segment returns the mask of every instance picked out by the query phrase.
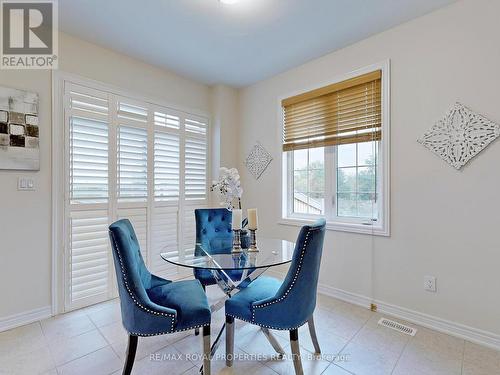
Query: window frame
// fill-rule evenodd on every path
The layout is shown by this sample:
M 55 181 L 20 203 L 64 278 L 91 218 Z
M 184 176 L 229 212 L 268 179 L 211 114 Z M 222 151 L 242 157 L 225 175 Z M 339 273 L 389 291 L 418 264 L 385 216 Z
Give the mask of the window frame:
M 279 224 L 299 226 L 310 223 L 320 217 L 326 217 L 328 230 L 387 236 L 390 236 L 390 59 L 351 72 L 324 83 L 293 92 L 278 98 L 278 133 L 282 167 L 281 182 L 282 189 L 281 212 Z M 329 146 L 324 148 L 325 162 L 325 215 L 301 214 L 293 212 L 293 152 L 285 152 L 281 149 L 283 125 L 283 109 L 280 103 L 283 99 L 365 74 L 376 70 L 382 70 L 382 138 L 379 142 L 377 166 L 378 181 L 377 188 L 378 220 L 374 222 L 361 218 L 338 217 L 336 212 L 337 202 L 336 195 L 337 163 L 338 155 L 336 151 L 337 146 Z

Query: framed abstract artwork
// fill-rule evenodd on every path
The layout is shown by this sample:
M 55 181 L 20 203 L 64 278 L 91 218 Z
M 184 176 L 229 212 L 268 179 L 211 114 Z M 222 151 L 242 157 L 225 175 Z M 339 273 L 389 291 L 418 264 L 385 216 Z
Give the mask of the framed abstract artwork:
M 38 94 L 29 92 L 0 86 L 0 170 L 29 170 L 38 171 L 40 168 L 39 145 L 39 139 Z

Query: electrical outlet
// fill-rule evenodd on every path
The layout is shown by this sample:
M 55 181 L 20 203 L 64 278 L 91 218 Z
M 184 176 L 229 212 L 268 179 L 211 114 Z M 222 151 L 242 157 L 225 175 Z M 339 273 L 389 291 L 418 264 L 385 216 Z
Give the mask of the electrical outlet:
M 426 291 L 435 292 L 437 291 L 436 284 L 436 277 L 432 276 L 424 276 L 424 288 Z
M 18 180 L 18 190 L 21 191 L 33 191 L 35 190 L 35 186 L 34 179 L 29 177 L 19 177 Z

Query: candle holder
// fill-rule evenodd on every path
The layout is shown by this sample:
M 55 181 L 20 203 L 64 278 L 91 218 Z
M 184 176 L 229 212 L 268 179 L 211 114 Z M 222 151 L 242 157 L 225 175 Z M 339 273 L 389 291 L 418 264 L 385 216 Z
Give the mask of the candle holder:
M 232 253 L 238 253 L 242 252 L 241 242 L 240 231 L 239 229 L 234 229 L 233 232 L 233 238 Z
M 250 245 L 248 251 L 251 252 L 258 252 L 259 250 L 257 246 L 256 237 L 256 229 L 250 229 Z

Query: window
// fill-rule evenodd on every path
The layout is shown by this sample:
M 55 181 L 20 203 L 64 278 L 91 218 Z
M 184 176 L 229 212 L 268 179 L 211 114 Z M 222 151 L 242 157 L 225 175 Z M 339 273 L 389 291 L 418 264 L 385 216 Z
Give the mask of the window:
M 336 215 L 339 217 L 347 217 L 378 220 L 377 197 L 377 163 L 376 156 L 378 148 L 378 142 L 374 141 L 345 145 L 340 145 L 336 148 L 338 156 L 336 170 Z
M 194 208 L 207 207 L 208 145 L 209 128 L 206 118 L 119 95 L 104 88 L 97 88 L 93 82 L 63 80 L 64 114 L 64 134 L 66 142 L 64 192 L 66 190 L 64 230 L 68 235 L 65 239 L 65 309 L 70 310 L 106 300 L 115 296 L 114 268 L 108 235 L 108 225 L 119 218 L 129 218 L 134 226 L 144 260 L 153 273 L 168 278 L 175 278 L 180 270 L 162 260 L 159 255 L 163 251 L 183 257 L 192 256 L 194 245 Z
M 385 64 L 378 68 L 328 86 L 282 100 L 283 122 L 283 159 L 284 169 L 283 224 L 300 224 L 321 216 L 326 218 L 328 229 L 388 235 L 388 154 L 388 95 L 384 92 L 388 86 L 387 69 Z
M 324 147 L 316 148 L 293 151 L 293 171 L 294 175 L 293 180 L 294 204 L 293 211 L 297 213 L 324 215 L 325 174 L 324 165 Z

